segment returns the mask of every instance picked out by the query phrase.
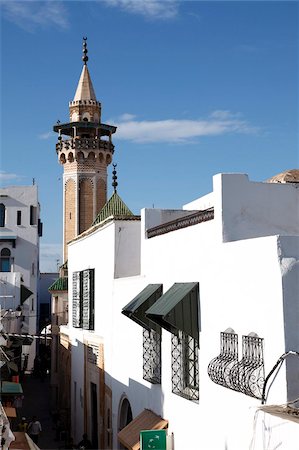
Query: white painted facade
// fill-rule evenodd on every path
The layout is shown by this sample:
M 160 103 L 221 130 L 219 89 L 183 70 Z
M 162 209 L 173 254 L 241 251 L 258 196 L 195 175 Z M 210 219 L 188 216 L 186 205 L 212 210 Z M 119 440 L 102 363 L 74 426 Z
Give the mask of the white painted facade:
M 39 262 L 39 239 L 41 234 L 40 211 L 40 206 L 38 200 L 38 189 L 36 185 L 30 186 L 11 186 L 0 189 L 0 203 L 4 212 L 4 220 L 0 229 L 0 253 L 5 249 L 9 250 L 10 256 L 1 256 L 0 280 L 1 306 L 2 312 L 11 309 L 15 311 L 18 306 L 21 306 L 23 320 L 17 319 L 3 319 L 3 324 L 7 332 L 36 334 L 37 328 L 38 300 Z M 35 355 L 35 340 L 32 344 L 27 367 L 29 370 L 33 367 L 33 363 Z M 21 304 L 21 285 L 28 289 L 33 293 Z
M 239 359 L 241 355 L 241 338 L 253 332 L 264 339 L 264 360 L 265 376 L 269 373 L 281 355 L 288 351 L 299 352 L 299 184 L 282 184 L 251 182 L 245 174 L 219 174 L 213 177 L 213 192 L 186 205 L 180 211 L 142 210 L 141 222 L 111 220 L 68 245 L 68 268 L 70 281 L 74 272 L 95 268 L 95 331 L 80 330 L 72 327 L 72 283 L 69 283 L 69 325 L 61 327 L 62 332 L 69 335 L 72 345 L 72 434 L 76 442 L 80 439 L 84 430 L 84 395 L 91 396 L 84 386 L 84 356 L 83 345 L 86 339 L 96 339 L 104 344 L 105 384 L 112 389 L 112 417 L 113 449 L 120 448 L 117 439 L 121 399 L 128 398 L 134 419 L 146 407 L 169 421 L 169 432 L 174 434 L 175 450 L 218 450 L 262 449 L 262 442 L 268 439 L 270 448 L 293 449 L 299 441 L 299 425 L 258 411 L 261 401 L 216 384 L 208 376 L 207 369 L 211 360 L 220 353 L 220 333 L 231 327 L 239 336 Z M 161 384 L 151 384 L 143 379 L 142 356 L 142 328 L 120 312 L 149 283 L 162 283 L 164 293 L 176 282 L 198 282 L 200 319 L 199 346 L 199 402 L 192 402 L 172 393 L 171 354 L 171 334 L 162 329 L 162 365 Z M 269 390 L 267 404 L 281 404 L 299 398 L 299 357 L 290 354 L 282 366 Z M 214 219 L 147 239 L 148 229 L 198 210 L 206 209 L 214 207 Z M 90 435 L 90 425 L 87 419 L 87 431 Z

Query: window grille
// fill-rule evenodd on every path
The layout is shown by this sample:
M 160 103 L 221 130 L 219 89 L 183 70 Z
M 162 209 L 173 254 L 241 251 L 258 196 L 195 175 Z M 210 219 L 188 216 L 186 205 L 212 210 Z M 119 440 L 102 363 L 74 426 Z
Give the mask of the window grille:
M 220 354 L 215 358 L 211 361 L 208 367 L 208 374 L 211 379 L 217 384 L 221 385 L 228 388 L 232 388 L 230 381 L 230 375 L 231 369 L 238 360 L 238 335 L 233 332 L 220 332 Z
M 260 399 L 262 398 L 262 394 L 265 377 L 264 369 L 263 346 L 263 339 L 257 336 L 249 335 L 242 337 L 242 359 L 233 366 L 230 373 L 230 381 L 232 388 L 249 396 Z
M 150 382 L 154 384 L 161 384 L 161 333 L 153 330 L 149 330 L 144 328 L 143 331 L 143 379 Z
M 212 381 L 225 387 L 255 398 L 261 399 L 265 377 L 264 370 L 263 343 L 263 339 L 258 337 L 253 333 L 247 336 L 242 336 L 242 357 L 240 361 L 238 359 L 238 336 L 234 333 L 225 333 L 220 334 L 220 354 L 216 358 L 212 359 L 208 367 L 208 373 Z
M 172 362 L 172 392 L 185 398 L 190 400 L 197 401 L 199 400 L 199 378 L 198 355 L 198 340 L 186 334 L 179 330 L 178 335 L 172 334 L 171 344 L 172 348 L 171 352 Z

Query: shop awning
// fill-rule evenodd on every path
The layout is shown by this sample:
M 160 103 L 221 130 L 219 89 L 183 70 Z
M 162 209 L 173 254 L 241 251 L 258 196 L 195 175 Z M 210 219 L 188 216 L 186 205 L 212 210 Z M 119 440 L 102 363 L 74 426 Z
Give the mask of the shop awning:
M 278 417 L 285 420 L 289 420 L 291 421 L 299 424 L 299 408 L 295 408 L 288 405 L 264 405 L 259 407 L 259 409 L 265 412 Z
M 199 326 L 199 282 L 189 282 L 187 283 L 176 283 L 163 295 L 146 312 L 147 317 L 171 333 L 176 334 L 180 330 L 198 340 Z
M 149 329 L 153 329 L 157 331 L 158 325 L 154 322 L 153 322 L 146 316 L 145 312 L 162 296 L 163 288 L 163 284 L 149 284 L 128 304 L 123 308 L 122 313 L 143 327 Z
M 129 450 L 140 450 L 140 431 L 149 430 L 159 430 L 164 429 L 168 427 L 168 421 L 162 418 L 150 410 L 146 409 L 134 419 L 125 427 L 118 433 L 118 438 L 121 444 Z
M 16 413 L 16 409 L 14 407 L 4 406 L 4 410 L 7 417 L 9 418 L 13 418 L 17 417 Z
M 10 394 L 12 395 L 17 394 L 21 394 L 24 392 L 20 383 L 11 382 L 7 381 L 3 381 L 0 383 L 1 387 L 1 394 Z

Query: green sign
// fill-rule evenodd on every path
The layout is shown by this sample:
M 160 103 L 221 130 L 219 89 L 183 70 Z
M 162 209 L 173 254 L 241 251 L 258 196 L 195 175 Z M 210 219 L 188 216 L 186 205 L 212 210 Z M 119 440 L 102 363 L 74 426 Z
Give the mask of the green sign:
M 140 434 L 140 450 L 149 450 L 147 449 L 153 450 L 151 449 L 158 450 L 166 450 L 166 430 L 162 429 L 164 430 L 151 430 L 141 431 Z

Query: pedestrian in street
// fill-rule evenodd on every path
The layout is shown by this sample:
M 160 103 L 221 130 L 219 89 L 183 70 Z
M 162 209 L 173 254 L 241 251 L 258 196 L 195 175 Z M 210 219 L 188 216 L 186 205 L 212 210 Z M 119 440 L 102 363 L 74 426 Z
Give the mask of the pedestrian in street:
M 78 447 L 80 450 L 91 449 L 93 448 L 92 445 L 91 441 L 88 438 L 87 434 L 85 432 L 82 437 L 82 440 L 79 442 Z
M 20 423 L 18 425 L 18 430 L 21 432 L 27 432 L 28 427 L 28 423 L 26 419 L 26 417 L 22 417 Z
M 72 450 L 78 448 L 75 445 L 74 441 L 72 437 L 69 437 L 68 441 L 66 442 L 65 449 L 70 450 L 68 449 Z
M 42 430 L 42 429 L 41 425 L 36 416 L 33 416 L 31 421 L 28 426 L 28 431 L 29 435 L 33 442 L 37 444 L 38 442 L 39 435 Z

